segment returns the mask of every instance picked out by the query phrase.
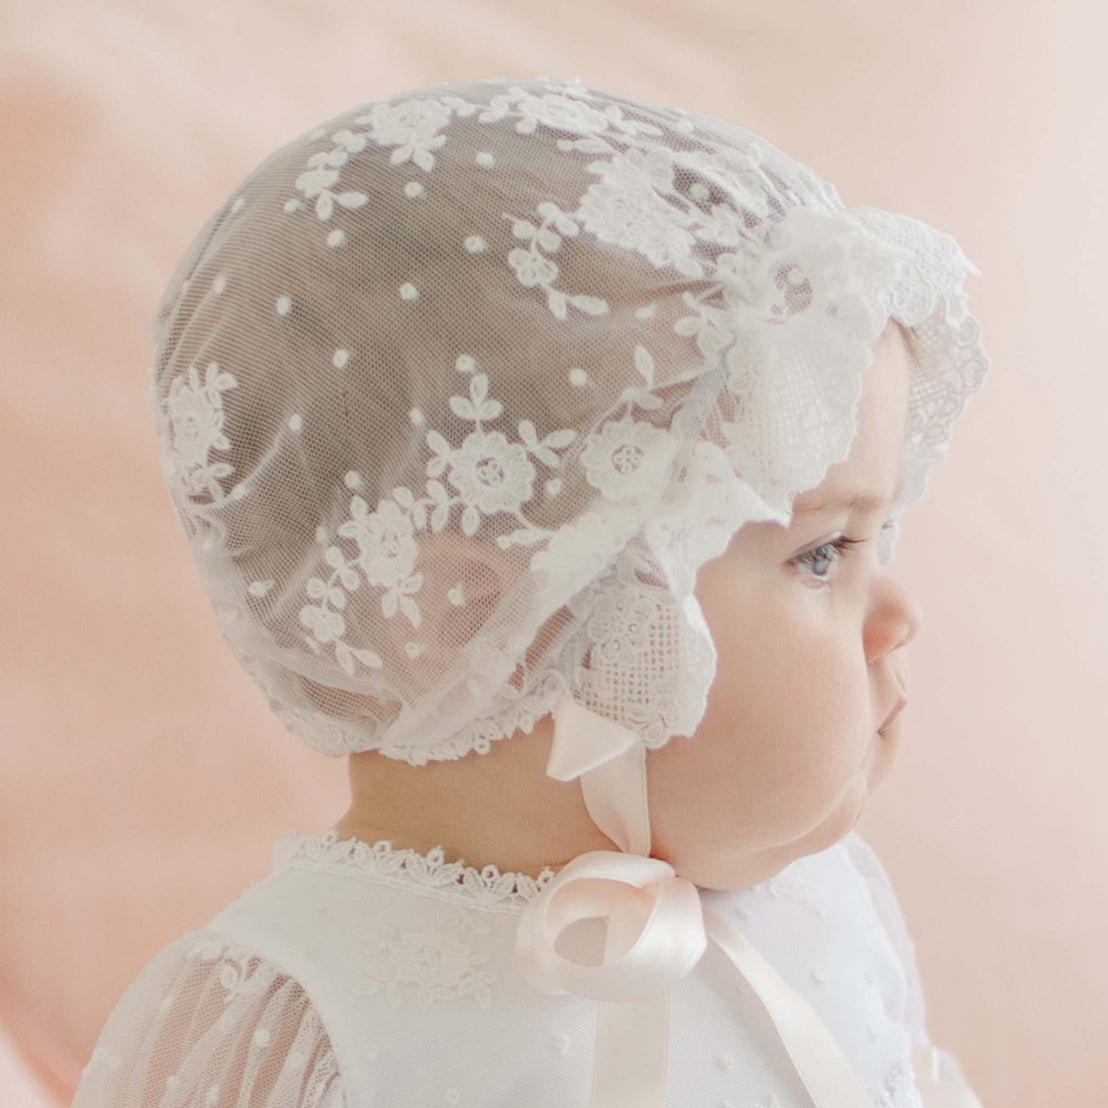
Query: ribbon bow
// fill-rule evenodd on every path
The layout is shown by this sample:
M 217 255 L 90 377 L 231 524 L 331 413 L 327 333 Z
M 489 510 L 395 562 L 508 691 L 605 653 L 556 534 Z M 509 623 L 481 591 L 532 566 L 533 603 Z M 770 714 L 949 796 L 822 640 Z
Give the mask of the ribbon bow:
M 645 783 L 645 750 L 636 735 L 565 697 L 554 708 L 557 730 L 546 773 L 567 781 L 579 776 L 591 818 L 625 851 L 591 851 L 571 859 L 525 907 L 516 936 L 516 955 L 522 974 L 532 987 L 548 995 L 577 994 L 599 1002 L 590 1108 L 663 1108 L 668 1065 L 670 991 L 700 960 L 711 936 L 763 1003 L 815 1108 L 873 1108 L 872 1103 L 831 1033 L 805 999 L 784 980 L 739 931 L 703 905 L 698 888 L 662 860 L 651 857 Z M 554 948 L 560 933 L 576 921 L 602 917 L 608 924 L 602 965 L 591 966 L 566 960 Z M 978 1099 L 965 1086 L 934 1086 L 926 1108 L 981 1108 Z
M 516 950 L 525 979 L 538 990 L 555 996 L 573 993 L 599 1001 L 591 1104 L 597 1108 L 641 1108 L 662 1103 L 668 1066 L 669 990 L 699 962 L 707 944 L 698 891 L 692 883 L 676 875 L 671 865 L 658 859 L 609 851 L 592 851 L 571 859 L 527 906 L 517 934 Z M 608 919 L 604 965 L 590 966 L 567 961 L 554 949 L 559 934 L 574 922 L 595 916 Z

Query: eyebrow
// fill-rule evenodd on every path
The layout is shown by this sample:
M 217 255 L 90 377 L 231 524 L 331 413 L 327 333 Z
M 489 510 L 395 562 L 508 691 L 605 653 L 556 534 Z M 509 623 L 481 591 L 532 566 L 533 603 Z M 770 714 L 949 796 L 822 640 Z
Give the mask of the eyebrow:
M 811 505 L 796 507 L 793 513 L 794 517 L 814 515 L 845 508 L 853 510 L 875 510 L 886 503 L 886 498 L 882 496 L 873 494 L 859 494 L 852 497 L 838 497 L 824 500 Z M 889 503 L 895 502 L 903 489 L 904 482 L 902 478 Z

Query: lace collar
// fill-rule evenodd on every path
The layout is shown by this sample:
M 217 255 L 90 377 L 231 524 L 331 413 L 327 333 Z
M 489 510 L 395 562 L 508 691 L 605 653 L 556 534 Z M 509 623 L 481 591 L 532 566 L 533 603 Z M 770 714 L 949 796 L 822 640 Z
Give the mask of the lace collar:
M 517 872 L 501 872 L 496 865 L 489 864 L 480 869 L 466 864 L 464 860 L 446 862 L 442 846 L 437 846 L 425 854 L 412 849 L 393 849 L 391 840 L 380 840 L 371 845 L 353 837 L 339 841 L 337 830 L 331 829 L 321 835 L 292 831 L 276 841 L 273 847 L 274 869 L 292 866 L 349 874 L 394 887 L 489 910 L 522 913 L 527 904 L 555 877 L 555 870 L 546 866 L 537 878 Z

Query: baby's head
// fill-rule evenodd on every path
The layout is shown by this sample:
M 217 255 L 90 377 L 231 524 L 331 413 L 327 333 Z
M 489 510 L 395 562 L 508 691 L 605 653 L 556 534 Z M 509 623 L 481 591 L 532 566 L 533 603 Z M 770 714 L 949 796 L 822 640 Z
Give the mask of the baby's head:
M 874 739 L 905 678 L 901 647 L 917 628 L 912 607 L 886 573 L 900 513 L 923 493 L 929 466 L 943 456 L 950 427 L 987 368 L 960 286 L 971 267 L 952 240 L 907 217 L 843 205 L 832 185 L 737 125 L 565 83 L 504 80 L 424 89 L 360 105 L 272 153 L 201 231 L 166 292 L 156 326 L 154 400 L 167 477 L 225 638 L 288 729 L 327 755 L 350 755 L 360 829 L 405 830 L 488 859 L 484 846 L 525 825 L 536 859 L 550 862 L 610 843 L 580 789 L 628 749 L 646 753 L 654 853 L 704 886 L 742 884 L 844 834 L 885 769 L 893 733 Z M 883 496 L 867 513 L 806 512 L 826 492 Z M 840 565 L 827 545 L 843 532 L 857 543 Z

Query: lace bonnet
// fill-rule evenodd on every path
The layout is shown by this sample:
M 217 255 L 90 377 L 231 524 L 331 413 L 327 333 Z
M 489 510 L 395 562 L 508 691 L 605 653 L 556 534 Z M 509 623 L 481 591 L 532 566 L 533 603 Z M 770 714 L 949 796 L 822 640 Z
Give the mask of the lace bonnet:
M 650 850 L 643 752 L 697 730 L 715 673 L 716 651 L 693 591 L 698 566 L 720 554 L 745 521 L 789 522 L 792 500 L 848 455 L 871 348 L 892 317 L 909 330 L 914 344 L 903 487 L 878 549 L 883 563 L 893 556 L 899 515 L 924 494 L 930 466 L 945 456 L 952 425 L 988 372 L 977 320 L 967 311 L 963 278 L 979 272 L 950 237 L 909 216 L 843 204 L 833 184 L 738 124 L 561 80 L 503 78 L 432 86 L 362 102 L 273 150 L 199 230 L 156 311 L 151 396 L 166 480 L 224 639 L 289 731 L 327 756 L 373 749 L 415 765 L 480 752 L 552 712 L 557 726 L 547 773 L 563 781 L 579 778 L 592 818 L 644 871 L 622 871 L 632 885 L 689 890 Z M 703 929 L 678 959 L 685 972 L 703 949 Z M 613 997 L 579 976 L 568 988 Z M 530 951 L 553 974 L 558 955 Z

